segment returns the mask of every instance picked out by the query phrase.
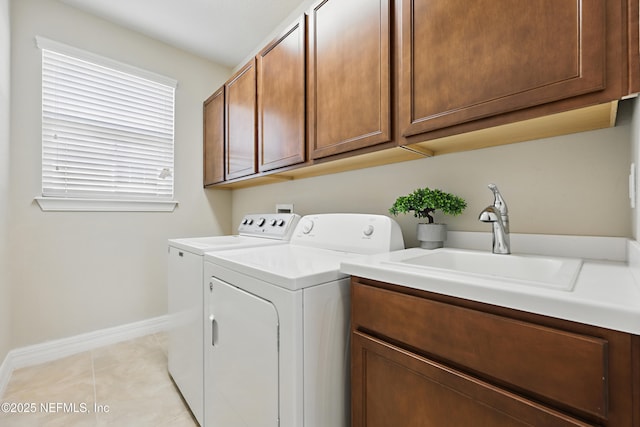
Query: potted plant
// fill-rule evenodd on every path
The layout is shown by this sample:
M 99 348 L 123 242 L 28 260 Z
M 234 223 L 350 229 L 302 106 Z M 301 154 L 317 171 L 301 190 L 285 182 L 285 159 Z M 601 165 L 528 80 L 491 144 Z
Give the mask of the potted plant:
M 434 218 L 432 215 L 437 209 L 448 215 L 460 215 L 467 206 L 465 200 L 455 195 L 444 192 L 438 189 L 427 188 L 417 189 L 412 193 L 405 196 L 399 196 L 390 209 L 389 212 L 395 216 L 401 213 L 407 213 L 413 210 L 415 218 L 427 218 L 427 223 L 418 223 L 417 230 L 417 235 L 421 248 L 430 249 L 441 248 L 446 238 L 446 224 L 440 224 L 434 223 Z

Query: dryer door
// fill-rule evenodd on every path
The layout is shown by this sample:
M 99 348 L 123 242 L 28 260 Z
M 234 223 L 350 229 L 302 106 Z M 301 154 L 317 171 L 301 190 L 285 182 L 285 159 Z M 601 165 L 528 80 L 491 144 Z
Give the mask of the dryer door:
M 212 285 L 209 297 L 209 325 L 204 329 L 211 333 L 206 339 L 205 384 L 205 425 L 210 426 L 241 427 L 277 427 L 279 415 L 278 379 L 279 375 L 278 350 L 278 315 L 276 309 L 272 303 L 212 277 Z

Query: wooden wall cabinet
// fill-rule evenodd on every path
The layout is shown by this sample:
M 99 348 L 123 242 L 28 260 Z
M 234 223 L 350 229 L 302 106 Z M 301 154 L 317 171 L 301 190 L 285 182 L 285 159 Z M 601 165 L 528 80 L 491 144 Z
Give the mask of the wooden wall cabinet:
M 219 89 L 204 102 L 203 109 L 204 125 L 203 123 L 204 147 L 203 159 L 204 163 L 204 187 L 223 182 L 225 178 L 224 169 L 225 160 L 224 151 L 225 140 L 224 113 L 225 107 L 224 86 Z
M 308 21 L 302 18 L 269 45 L 226 84 L 225 179 L 215 187 L 236 188 L 307 177 L 450 153 L 615 126 L 618 99 L 640 92 L 640 0 L 366 0 L 319 0 L 309 10 Z M 205 186 L 219 178 L 210 178 L 212 171 L 205 171 Z
M 249 62 L 234 75 L 225 85 L 225 118 L 226 122 L 225 131 L 225 168 L 226 174 L 225 179 L 229 180 L 254 174 L 257 170 L 257 143 L 256 118 L 257 114 L 256 83 L 256 64 L 255 59 Z
M 640 337 L 620 332 L 444 296 L 354 277 L 352 283 L 352 426 L 426 425 L 477 426 L 495 427 L 533 425 L 538 426 L 640 426 L 640 407 L 638 375 L 640 363 L 637 353 Z
M 391 140 L 391 44 L 392 34 L 390 0 L 324 0 L 314 5 L 309 15 L 308 118 L 308 136 L 310 157 L 316 159 L 373 146 Z
M 499 123 L 511 122 L 619 99 L 627 94 L 624 47 L 627 43 L 625 0 L 545 0 L 521 3 L 516 0 L 475 0 L 471 2 L 458 0 L 400 0 L 400 45 L 399 134 L 412 142 L 489 127 Z M 451 127 L 522 110 L 522 115 L 503 116 L 495 121 L 478 122 L 459 129 Z
M 258 86 L 258 171 L 263 172 L 300 163 L 306 161 L 306 18 L 304 16 L 290 27 L 278 38 L 257 55 Z

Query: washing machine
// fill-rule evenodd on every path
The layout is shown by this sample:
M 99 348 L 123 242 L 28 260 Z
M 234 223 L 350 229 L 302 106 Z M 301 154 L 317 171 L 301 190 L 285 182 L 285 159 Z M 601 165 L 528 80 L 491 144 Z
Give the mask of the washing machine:
M 220 251 L 232 249 L 283 244 L 288 242 L 300 218 L 297 214 L 252 214 L 243 216 L 236 235 L 172 239 L 168 240 L 168 310 L 169 314 L 168 343 L 168 371 L 200 425 L 204 425 L 203 415 L 204 411 L 203 391 L 204 387 L 203 342 L 204 302 L 205 294 L 203 288 L 203 256 L 206 251 Z
M 339 271 L 341 261 L 364 255 L 404 249 L 400 226 L 387 216 L 359 214 L 323 214 L 306 216 L 300 220 L 288 244 L 269 247 L 205 253 L 204 260 L 206 303 L 205 330 L 205 427 L 346 427 L 350 424 L 349 348 L 350 278 Z

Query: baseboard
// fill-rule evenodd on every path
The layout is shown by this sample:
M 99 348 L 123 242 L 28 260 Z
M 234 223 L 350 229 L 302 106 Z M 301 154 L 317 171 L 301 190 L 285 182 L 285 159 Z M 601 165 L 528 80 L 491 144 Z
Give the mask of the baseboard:
M 162 316 L 115 327 L 99 330 L 70 337 L 15 349 L 10 351 L 0 366 L 0 396 L 2 396 L 14 370 L 25 367 L 47 362 L 104 346 L 167 330 L 169 325 L 169 315 Z

